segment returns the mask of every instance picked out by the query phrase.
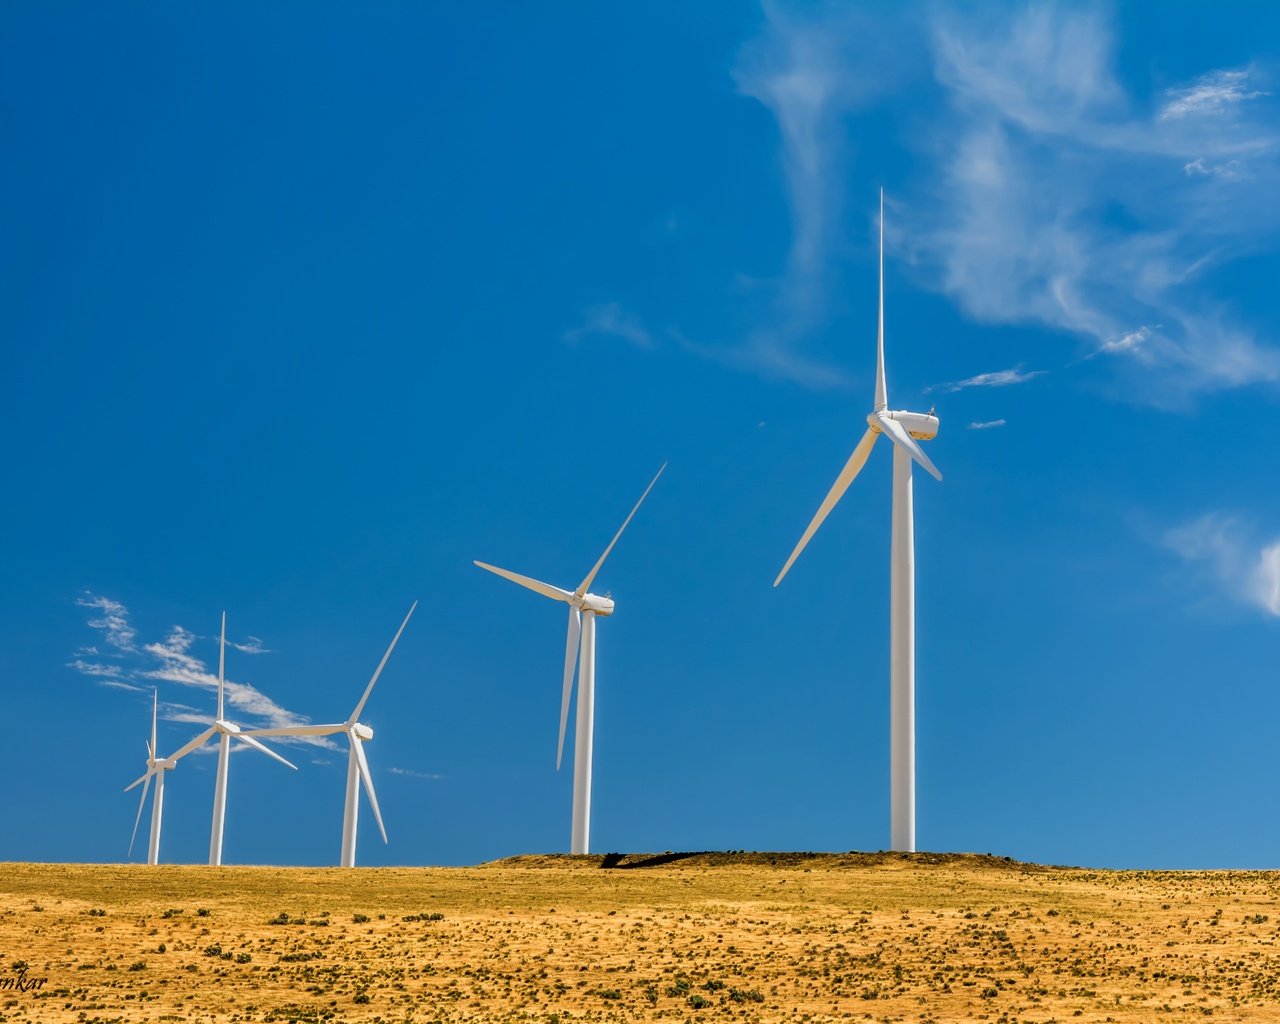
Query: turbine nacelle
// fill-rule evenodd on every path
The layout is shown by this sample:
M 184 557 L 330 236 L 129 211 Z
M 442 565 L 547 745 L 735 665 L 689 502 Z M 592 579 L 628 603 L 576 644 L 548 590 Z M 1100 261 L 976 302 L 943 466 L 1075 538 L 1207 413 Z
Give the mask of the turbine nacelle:
M 213 724 L 215 729 L 219 732 L 231 735 L 239 734 L 241 730 L 239 726 L 224 719 L 216 719 Z
M 882 414 L 900 423 L 911 437 L 921 440 L 929 440 L 935 438 L 938 432 L 940 422 L 937 416 L 932 413 L 925 414 L 902 410 L 896 411 L 886 411 Z M 876 420 L 877 414 L 874 412 L 867 415 L 867 421 L 872 430 L 880 434 L 881 429 Z
M 375 731 L 369 726 L 359 723 L 354 723 L 351 727 L 350 731 L 353 736 L 363 741 L 367 741 L 372 740 Z
M 614 613 L 616 603 L 610 598 L 587 593 L 573 602 L 574 606 L 583 611 L 588 611 L 600 616 L 608 616 Z

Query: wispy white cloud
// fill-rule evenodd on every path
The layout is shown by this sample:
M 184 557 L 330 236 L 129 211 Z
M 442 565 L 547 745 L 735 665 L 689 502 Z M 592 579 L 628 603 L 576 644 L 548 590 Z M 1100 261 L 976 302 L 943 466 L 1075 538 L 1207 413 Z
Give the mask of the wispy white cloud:
M 671 329 L 668 334 L 682 349 L 702 358 L 740 371 L 788 381 L 816 390 L 829 390 L 843 387 L 847 382 L 847 376 L 838 369 L 806 355 L 793 346 L 782 343 L 776 335 L 769 331 L 760 331 L 740 345 L 708 345 L 693 341 L 677 329 Z
M 970 422 L 967 429 L 976 430 L 984 430 L 1003 427 L 1007 424 L 1004 418 L 994 420 L 988 421 L 978 421 Z
M 1003 370 L 982 373 L 962 380 L 933 385 L 924 389 L 925 393 L 936 391 L 951 393 L 972 388 L 982 388 L 1005 387 L 1022 383 L 1043 375 L 1048 371 L 1038 370 L 1027 371 L 1020 364 L 1019 366 Z
M 86 591 L 76 602 L 78 606 L 94 610 L 100 614 L 88 620 L 89 627 L 102 632 L 107 643 L 120 652 L 130 653 L 135 650 L 136 633 L 129 623 L 128 611 L 122 604 L 106 597 Z
M 637 315 L 625 309 L 617 302 L 589 307 L 584 311 L 582 322 L 577 326 L 563 333 L 563 339 L 570 343 L 578 343 L 590 337 L 608 336 L 621 338 L 639 348 L 646 349 L 653 347 L 653 337 Z
M 194 644 L 205 639 L 180 625 L 173 626 L 162 640 L 139 644 L 137 633 L 129 623 L 129 612 L 121 603 L 98 595 L 88 594 L 76 602 L 98 614 L 86 624 L 103 632 L 120 662 L 89 661 L 79 654 L 67 665 L 103 686 L 132 691 L 150 690 L 156 683 L 170 683 L 217 693 L 218 678 L 203 659 L 193 653 Z M 251 684 L 225 678 L 224 691 L 228 717 L 238 720 L 239 724 L 261 728 L 307 724 L 311 720 L 276 703 Z M 160 707 L 166 721 L 208 725 L 212 717 L 212 708 L 205 712 L 166 700 Z M 257 637 L 241 642 L 228 641 L 228 646 L 247 655 L 265 653 L 267 649 Z M 336 750 L 335 743 L 325 737 L 286 737 L 279 740 Z
M 258 638 L 250 635 L 245 641 L 241 642 L 227 641 L 228 646 L 241 653 L 253 655 L 271 653 L 269 649 L 265 647 L 262 641 Z
M 1142 375 L 1144 387 L 1129 390 L 1138 400 L 1181 405 L 1200 392 L 1280 380 L 1280 352 L 1259 340 L 1194 280 L 1210 254 L 1221 261 L 1274 233 L 1280 218 L 1271 197 L 1278 184 L 1274 111 L 1256 106 L 1266 93 L 1255 86 L 1253 69 L 1213 70 L 1185 87 L 1172 89 L 1158 109 L 1148 111 L 1116 77 L 1111 23 L 1098 8 L 1030 4 L 1013 17 L 985 18 L 940 10 L 930 25 L 936 77 L 947 97 L 947 117 L 929 152 L 941 163 L 938 188 L 912 209 L 913 246 L 920 265 L 972 317 L 990 323 L 1039 324 L 1082 337 Z
M 414 770 L 397 767 L 392 767 L 388 769 L 390 774 L 417 779 L 434 781 L 441 780 L 445 778 L 444 774 L 432 773 L 427 773 Z
M 1252 73 L 1246 69 L 1221 69 L 1206 74 L 1190 85 L 1169 91 L 1167 101 L 1159 111 L 1158 119 L 1162 121 L 1193 116 L 1217 116 L 1225 113 L 1234 114 L 1236 107 L 1247 101 L 1265 96 L 1265 92 L 1252 88 Z
M 1280 617 L 1280 537 L 1261 539 L 1258 533 L 1237 518 L 1223 513 L 1210 513 L 1165 532 L 1162 543 L 1186 561 L 1203 567 L 1222 585 L 1229 596 L 1258 608 L 1272 616 Z
M 851 150 L 845 120 L 851 112 L 864 109 L 891 92 L 902 79 L 910 59 L 896 51 L 897 36 L 882 31 L 884 19 L 862 6 L 799 7 L 766 1 L 762 29 L 740 52 L 732 74 L 739 93 L 764 105 L 777 124 L 792 236 L 783 272 L 775 281 L 756 282 L 758 292 L 769 297 L 756 325 L 733 345 L 685 346 L 725 364 L 820 390 L 844 386 L 846 375 L 815 358 L 810 345 L 829 313 L 833 255 L 841 247 L 841 228 Z M 868 39 L 878 39 L 875 56 L 869 54 Z
M 1162 325 L 1148 326 L 1144 325 L 1113 339 L 1105 341 L 1092 355 L 1122 353 L 1136 354 L 1136 350 L 1151 339 L 1154 331 L 1159 330 Z

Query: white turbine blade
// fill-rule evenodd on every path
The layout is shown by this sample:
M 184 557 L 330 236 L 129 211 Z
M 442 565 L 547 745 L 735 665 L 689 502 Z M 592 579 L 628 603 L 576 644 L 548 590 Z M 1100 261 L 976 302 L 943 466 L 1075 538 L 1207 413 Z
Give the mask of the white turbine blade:
M 255 739 L 243 733 L 239 733 L 234 737 L 243 741 L 250 746 L 256 749 L 278 761 L 290 768 L 296 770 L 296 766 Z
M 814 534 L 843 495 L 866 461 L 878 435 L 876 431 L 869 427 L 850 456 L 798 543 L 775 580 L 773 587 L 778 586 Z
M 148 755 L 148 762 L 154 761 L 154 748 L 151 742 L 147 742 L 146 747 Z
M 349 723 L 356 723 L 369 697 L 371 692 L 411 616 L 416 608 L 418 602 L 415 600 L 409 610 L 378 665 L 355 709 L 348 720 Z
M 351 734 L 350 739 L 356 755 L 358 769 L 372 808 L 376 821 L 385 844 L 388 843 L 387 833 L 384 826 L 365 753 L 363 749 L 363 741 Z
M 155 773 L 153 769 L 149 768 L 148 771 L 128 785 L 122 792 L 128 792 L 140 784 L 146 783 L 149 778 Z
M 577 607 L 571 606 L 569 613 L 560 721 L 556 764 L 557 772 L 561 765 L 572 686 L 579 653 L 581 626 L 581 612 Z
M 238 735 L 256 737 L 305 736 L 319 736 L 330 735 L 344 731 L 350 723 L 337 723 L 320 725 L 304 725 L 246 730 L 241 731 Z
M 218 731 L 215 726 L 210 728 L 196 737 L 181 748 L 177 752 L 170 756 L 169 760 L 177 761 L 201 746 Z
M 881 411 L 876 416 L 876 421 L 893 442 L 901 446 L 928 472 L 938 480 L 943 479 L 940 472 L 916 442 L 899 422 Z
M 879 304 L 877 346 L 877 371 L 874 404 L 874 411 L 881 411 L 887 407 L 887 392 L 884 362 L 884 306 L 883 263 L 884 213 L 883 188 L 880 190 L 880 209 L 879 282 Z
M 545 596 L 557 600 L 568 601 L 573 597 L 572 593 L 534 579 L 476 560 L 474 564 L 480 567 Z
M 625 520 L 604 552 L 574 593 L 580 597 L 587 592 L 606 559 L 631 520 L 667 466 L 665 461 Z
M 145 776 L 145 781 L 142 790 L 137 813 L 135 819 L 135 823 L 128 850 L 128 856 L 131 856 L 133 846 L 136 840 L 136 836 L 150 784 L 151 772 Z
M 153 689 L 153 714 L 151 726 L 151 732 L 149 748 L 149 756 L 154 756 L 154 752 L 157 747 L 157 724 L 158 702 L 158 689 Z
M 224 609 L 222 616 L 219 656 L 218 695 L 217 717 L 220 721 L 224 716 L 224 677 L 225 655 L 225 628 L 226 614 Z

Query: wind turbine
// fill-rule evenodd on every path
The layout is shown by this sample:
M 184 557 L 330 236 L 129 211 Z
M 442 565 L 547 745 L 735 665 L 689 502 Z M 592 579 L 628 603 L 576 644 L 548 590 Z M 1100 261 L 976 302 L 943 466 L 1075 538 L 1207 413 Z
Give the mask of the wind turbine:
M 223 838 L 226 808 L 228 767 L 231 738 L 236 738 L 296 771 L 296 766 L 271 750 L 224 717 L 225 610 L 222 615 L 219 658 L 217 715 L 210 727 L 174 753 L 169 760 L 176 761 L 202 746 L 217 733 L 219 737 L 219 751 L 213 811 L 209 860 L 211 866 L 221 865 Z
M 388 841 L 363 745 L 374 737 L 372 728 L 358 721 L 373 688 L 417 605 L 415 600 L 378 665 L 363 694 L 346 722 L 326 725 L 307 725 L 251 730 L 247 736 L 325 736 L 341 732 L 346 734 L 349 744 L 348 772 L 344 808 L 341 859 L 341 867 L 355 867 L 355 861 L 359 804 L 359 783 L 363 783 L 384 843 Z
M 916 441 L 935 438 L 940 420 L 933 414 L 888 410 L 884 361 L 883 188 L 880 199 L 880 267 L 877 366 L 873 411 L 867 416 L 867 429 L 773 584 L 777 586 L 866 462 L 877 438 L 884 433 L 893 443 L 892 530 L 890 580 L 891 766 L 891 848 L 896 851 L 915 851 L 914 560 L 912 464 L 913 459 L 939 481 L 942 476 Z
M 554 600 L 569 604 L 568 626 L 556 766 L 558 771 L 561 765 L 570 699 L 576 667 L 580 661 L 574 754 L 574 773 L 571 854 L 586 854 L 589 847 L 595 677 L 595 617 L 614 614 L 615 601 L 588 592 L 590 587 L 612 549 L 666 467 L 664 463 L 594 566 L 575 590 L 571 592 L 477 560 L 476 565 Z
M 141 795 L 129 848 L 129 855 L 131 855 L 152 777 L 156 780 L 152 809 L 148 855 L 148 865 L 155 865 L 159 863 L 158 859 L 163 809 L 164 773 L 176 766 L 176 758 L 157 758 L 155 754 L 157 747 L 157 734 L 156 736 L 158 692 L 153 690 L 153 711 L 150 740 L 147 744 L 147 772 L 124 789 L 126 793 L 142 783 Z

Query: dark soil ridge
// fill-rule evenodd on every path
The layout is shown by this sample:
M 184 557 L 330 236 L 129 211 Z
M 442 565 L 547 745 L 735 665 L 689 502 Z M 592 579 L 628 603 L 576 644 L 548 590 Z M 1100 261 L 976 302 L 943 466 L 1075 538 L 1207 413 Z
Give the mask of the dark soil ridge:
M 886 851 L 837 853 L 825 852 L 687 851 L 666 853 L 610 853 L 601 855 L 525 854 L 508 857 L 478 865 L 485 868 L 563 869 L 569 867 L 610 870 L 661 868 L 772 867 L 782 869 L 833 870 L 882 866 L 960 865 L 977 868 L 1031 872 L 1061 869 L 989 854 L 920 852 L 908 853 Z

